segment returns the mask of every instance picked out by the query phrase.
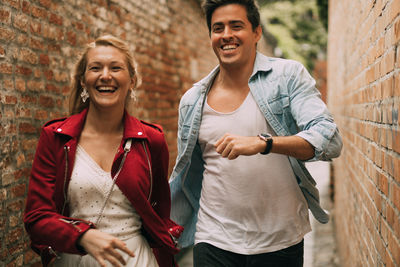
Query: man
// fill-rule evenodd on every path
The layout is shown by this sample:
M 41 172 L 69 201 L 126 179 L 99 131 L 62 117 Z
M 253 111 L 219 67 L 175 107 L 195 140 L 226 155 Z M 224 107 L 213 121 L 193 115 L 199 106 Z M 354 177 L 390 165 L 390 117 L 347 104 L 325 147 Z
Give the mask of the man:
M 315 182 L 304 166 L 305 160 L 327 160 L 339 156 L 342 144 L 337 127 L 315 87 L 315 82 L 301 64 L 294 61 L 267 57 L 257 52 L 256 47 L 262 33 L 259 13 L 254 0 L 207 0 L 203 3 L 213 49 L 220 63 L 207 77 L 194 85 L 182 98 L 179 107 L 178 140 L 178 155 L 171 179 L 172 207 L 172 218 L 186 228 L 179 242 L 182 247 L 194 246 L 194 266 L 202 267 L 229 266 L 288 266 L 292 267 L 303 266 L 303 236 L 311 230 L 308 215 L 308 207 L 319 222 L 326 223 L 329 217 L 319 205 L 318 191 L 315 187 Z

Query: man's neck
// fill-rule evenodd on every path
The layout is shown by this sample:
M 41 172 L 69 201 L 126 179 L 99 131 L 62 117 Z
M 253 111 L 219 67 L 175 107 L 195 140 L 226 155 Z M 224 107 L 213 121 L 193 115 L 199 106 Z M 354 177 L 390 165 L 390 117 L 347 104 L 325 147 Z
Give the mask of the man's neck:
M 248 64 L 237 66 L 226 66 L 222 64 L 220 66 L 220 70 L 217 78 L 217 82 L 224 87 L 233 89 L 236 88 L 243 88 L 248 86 L 248 82 L 253 70 L 255 58 L 254 60 L 249 62 Z

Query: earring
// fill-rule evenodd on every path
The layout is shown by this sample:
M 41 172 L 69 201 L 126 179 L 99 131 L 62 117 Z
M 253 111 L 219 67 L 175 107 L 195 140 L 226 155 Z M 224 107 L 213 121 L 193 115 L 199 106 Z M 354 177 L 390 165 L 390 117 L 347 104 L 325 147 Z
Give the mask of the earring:
M 130 96 L 131 99 L 133 99 L 133 101 L 136 101 L 137 99 L 135 90 L 131 89 Z
M 89 95 L 87 90 L 84 86 L 83 89 L 80 95 L 82 99 L 82 100 L 84 104 L 89 97 Z

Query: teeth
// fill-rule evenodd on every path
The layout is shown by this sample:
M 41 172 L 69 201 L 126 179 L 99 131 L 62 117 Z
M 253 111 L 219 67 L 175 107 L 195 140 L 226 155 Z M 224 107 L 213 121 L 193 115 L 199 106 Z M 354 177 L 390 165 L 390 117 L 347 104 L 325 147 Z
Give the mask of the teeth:
M 224 50 L 228 50 L 237 48 L 236 47 L 236 45 L 226 45 L 221 48 Z
M 112 87 L 101 86 L 101 87 L 96 88 L 99 90 L 108 90 L 106 91 L 114 90 L 114 88 Z

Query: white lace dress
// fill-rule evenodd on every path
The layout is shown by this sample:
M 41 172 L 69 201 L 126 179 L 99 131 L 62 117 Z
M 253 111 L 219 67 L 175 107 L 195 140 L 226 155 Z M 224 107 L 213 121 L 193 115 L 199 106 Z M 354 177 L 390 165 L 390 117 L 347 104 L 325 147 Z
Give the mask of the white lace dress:
M 146 240 L 141 234 L 141 227 L 142 225 L 140 217 L 130 203 L 117 186 L 115 185 L 104 210 L 100 222 L 96 225 L 99 230 L 113 235 L 126 243 L 128 248 L 134 252 L 135 257 L 131 257 L 119 250 L 118 250 L 123 256 L 128 266 L 147 267 L 157 267 L 158 265 L 154 255 Z M 71 213 L 70 217 L 78 218 L 92 222 L 96 222 L 107 195 L 112 186 L 112 181 L 111 174 L 101 169 L 97 163 L 86 153 L 82 147 L 78 145 L 77 149 L 75 162 L 68 191 L 68 199 Z M 89 255 L 82 256 L 72 254 L 62 253 L 60 258 L 55 262 L 55 266 L 65 267 L 70 266 L 93 267 L 99 265 L 95 259 Z M 108 266 L 112 265 L 107 262 Z

